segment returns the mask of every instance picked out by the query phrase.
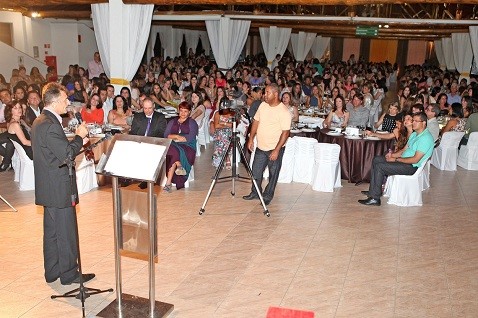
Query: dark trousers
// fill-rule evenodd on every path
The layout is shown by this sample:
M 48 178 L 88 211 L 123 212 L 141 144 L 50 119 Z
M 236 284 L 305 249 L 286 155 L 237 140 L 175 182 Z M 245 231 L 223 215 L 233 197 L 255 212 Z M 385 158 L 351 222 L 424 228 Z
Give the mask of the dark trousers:
M 285 147 L 282 147 L 280 151 L 277 159 L 273 161 L 268 159 L 272 151 L 264 151 L 257 148 L 256 149 L 252 169 L 253 176 L 257 184 L 259 189 L 262 193 L 264 201 L 265 200 L 272 200 L 279 175 L 282 163 Z M 266 167 L 270 168 L 269 169 L 269 181 L 264 191 L 262 192 L 262 186 L 263 174 Z M 251 193 L 258 195 L 257 194 L 255 187 L 252 185 Z
M 7 137 L 9 136 L 8 132 L 4 132 L 0 134 L 0 154 L 3 158 L 1 165 L 5 165 L 6 166 L 11 164 L 11 162 L 15 149 L 13 144 L 9 138 Z
M 372 162 L 371 175 L 371 179 L 369 189 L 369 196 L 375 199 L 380 199 L 382 192 L 382 184 L 385 176 L 396 175 L 412 175 L 416 172 L 417 168 L 412 166 L 413 165 L 400 162 L 387 162 L 384 156 L 375 156 Z
M 78 257 L 76 229 L 76 210 L 72 207 L 62 208 L 48 207 L 44 207 L 44 231 L 43 244 L 44 260 L 45 278 L 47 282 L 53 282 L 59 277 L 62 283 L 68 283 L 74 280 L 78 275 L 78 265 L 77 261 Z

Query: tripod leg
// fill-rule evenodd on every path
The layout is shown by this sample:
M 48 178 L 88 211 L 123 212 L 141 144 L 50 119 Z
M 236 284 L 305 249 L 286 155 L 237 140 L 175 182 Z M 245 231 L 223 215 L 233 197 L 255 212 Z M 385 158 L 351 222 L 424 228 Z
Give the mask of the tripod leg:
M 0 199 L 10 207 L 14 212 L 18 212 L 17 209 L 14 208 L 4 197 L 0 195 Z
M 270 217 L 270 214 L 266 206 L 261 192 L 254 177 L 251 169 L 249 163 L 246 158 L 245 155 L 244 151 L 240 143 L 237 144 L 241 155 L 244 161 L 244 165 L 257 192 L 260 200 L 263 207 L 264 211 L 263 213 L 268 217 Z

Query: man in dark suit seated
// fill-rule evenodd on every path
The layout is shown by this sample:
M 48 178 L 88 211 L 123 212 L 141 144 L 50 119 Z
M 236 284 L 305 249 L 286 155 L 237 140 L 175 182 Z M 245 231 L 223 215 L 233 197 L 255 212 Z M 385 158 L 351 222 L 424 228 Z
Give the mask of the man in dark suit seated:
M 70 185 L 69 167 L 65 164 L 67 159 L 76 157 L 82 148 L 84 139 L 87 135 L 88 131 L 85 124 L 80 125 L 76 131 L 76 136 L 69 142 L 62 128 L 60 115 L 66 113 L 66 109 L 69 104 L 66 87 L 54 82 L 46 85 L 43 90 L 43 95 L 45 107 L 41 115 L 34 121 L 31 134 L 32 135 L 33 159 L 35 175 L 35 204 L 44 206 L 44 230 L 43 245 L 45 278 L 47 283 L 51 283 L 60 278 L 61 284 L 66 285 L 80 282 L 80 277 L 78 269 L 78 251 L 76 212 L 74 206 L 79 202 L 75 174 L 73 172 L 73 181 Z M 81 279 L 85 282 L 94 278 L 95 274 L 83 274 Z
M 43 109 L 43 106 L 41 102 L 41 98 L 39 92 L 33 90 L 28 93 L 27 106 L 25 113 L 25 122 L 31 127 L 33 123 L 34 120 L 39 116 Z
M 131 135 L 155 137 L 164 138 L 164 134 L 167 126 L 167 122 L 163 114 L 158 112 L 154 112 L 154 102 L 148 97 L 143 100 L 143 112 L 135 113 L 132 124 L 130 132 Z M 144 189 L 148 186 L 146 182 L 142 182 L 138 185 L 142 189 Z M 122 186 L 123 185 L 128 185 L 129 181 L 123 182 Z

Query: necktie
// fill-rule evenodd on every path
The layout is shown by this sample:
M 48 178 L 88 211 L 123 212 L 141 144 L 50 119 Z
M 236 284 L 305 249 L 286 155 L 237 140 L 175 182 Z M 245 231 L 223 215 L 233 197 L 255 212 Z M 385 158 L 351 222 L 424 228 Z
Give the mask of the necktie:
M 152 118 L 148 118 L 148 123 L 146 128 L 145 135 L 143 136 L 148 136 L 148 135 L 150 128 Z

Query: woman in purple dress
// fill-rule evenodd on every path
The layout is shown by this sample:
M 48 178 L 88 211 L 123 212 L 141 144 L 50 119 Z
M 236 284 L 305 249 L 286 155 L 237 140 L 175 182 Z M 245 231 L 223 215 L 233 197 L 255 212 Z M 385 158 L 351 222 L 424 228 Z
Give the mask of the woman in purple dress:
M 167 180 L 164 189 L 167 193 L 172 191 L 172 183 L 175 183 L 177 189 L 183 188 L 185 183 L 188 178 L 192 166 L 193 166 L 196 155 L 196 140 L 198 132 L 198 126 L 195 120 L 190 117 L 191 107 L 187 102 L 181 102 L 178 107 L 179 112 L 179 116 L 171 120 L 168 124 L 165 133 L 165 137 L 172 140 L 166 156 L 166 162 Z

